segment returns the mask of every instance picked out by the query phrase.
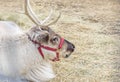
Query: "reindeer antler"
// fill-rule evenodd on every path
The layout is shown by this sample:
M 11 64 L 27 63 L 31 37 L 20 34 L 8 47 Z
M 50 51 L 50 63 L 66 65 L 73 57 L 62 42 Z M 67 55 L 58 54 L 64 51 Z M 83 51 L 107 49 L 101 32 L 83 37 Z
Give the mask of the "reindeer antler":
M 29 0 L 25 0 L 25 14 L 37 25 L 41 24 L 40 23 L 40 22 L 35 14 L 32 10 L 30 5 Z
M 47 17 L 42 21 L 41 22 L 33 11 L 30 5 L 30 4 L 29 0 L 25 0 L 25 13 L 35 24 L 39 26 L 43 26 L 45 22 L 49 20 L 51 17 L 53 13 L 53 10 L 51 10 L 50 14 L 47 16 L 49 17 Z M 57 19 L 50 23 L 44 26 L 48 26 L 53 24 L 57 22 L 61 15 L 60 13 L 59 16 L 58 15 Z

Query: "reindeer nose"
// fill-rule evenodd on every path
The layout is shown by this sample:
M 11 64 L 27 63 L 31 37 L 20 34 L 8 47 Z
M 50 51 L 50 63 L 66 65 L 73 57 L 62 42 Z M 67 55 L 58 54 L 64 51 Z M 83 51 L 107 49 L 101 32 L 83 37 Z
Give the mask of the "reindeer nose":
M 69 46 L 67 50 L 71 51 L 72 52 L 73 52 L 75 48 L 74 44 L 69 44 Z
M 71 43 L 66 40 L 64 41 L 66 41 L 68 46 L 67 47 L 67 51 L 69 51 L 73 52 L 75 48 L 74 44 Z

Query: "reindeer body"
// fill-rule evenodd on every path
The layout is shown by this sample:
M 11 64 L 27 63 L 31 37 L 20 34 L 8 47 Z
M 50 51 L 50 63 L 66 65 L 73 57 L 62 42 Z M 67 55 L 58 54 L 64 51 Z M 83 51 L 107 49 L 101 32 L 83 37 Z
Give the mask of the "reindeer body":
M 40 21 L 32 10 L 30 5 L 29 0 L 25 0 L 25 12 L 28 17 L 36 24 L 36 27 L 31 28 L 29 31 L 25 32 L 18 27 L 15 23 L 6 21 L 1 21 L 0 24 L 0 80 L 1 82 L 1 78 L 6 80 L 2 80 L 5 81 L 9 78 L 13 78 L 11 79 L 15 80 L 10 82 L 16 82 L 16 80 L 14 79 L 18 78 L 17 82 L 22 82 L 24 81 L 20 79 L 24 79 L 25 81 L 36 82 L 45 82 L 55 77 L 51 66 L 49 62 L 49 60 L 55 61 L 59 61 L 59 57 L 61 56 L 64 58 L 65 58 L 69 57 L 74 50 L 75 46 L 71 43 L 63 38 L 52 30 L 49 26 L 50 25 L 55 24 L 53 23 L 57 22 L 61 15 L 60 13 L 57 19 L 47 25 L 44 25 L 45 22 L 51 17 L 52 13 L 42 21 Z M 1 77 L 6 77 L 4 78 Z
M 31 80 L 37 82 L 42 82 L 47 81 L 54 77 L 54 74 L 51 68 L 51 65 L 45 60 L 43 60 L 38 51 L 36 46 L 38 46 L 28 39 L 28 37 L 25 32 L 24 32 L 16 25 L 10 22 L 2 22 L 2 25 L 0 21 L 0 33 L 1 31 L 2 35 L 0 35 L 0 75 L 2 75 L 14 78 L 26 79 Z M 7 23 L 8 25 L 8 26 L 6 25 Z
M 2 37 L 3 38 L 5 36 L 9 36 L 7 37 L 12 36 L 18 34 L 20 34 L 24 32 L 19 28 L 20 27 L 13 22 L 9 21 L 0 21 L 0 39 Z

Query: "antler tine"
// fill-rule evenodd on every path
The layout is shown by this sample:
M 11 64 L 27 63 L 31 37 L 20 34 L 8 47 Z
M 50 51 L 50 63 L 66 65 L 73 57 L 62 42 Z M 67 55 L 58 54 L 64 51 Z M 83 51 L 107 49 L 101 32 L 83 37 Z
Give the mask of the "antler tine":
M 51 13 L 47 16 L 49 17 L 44 18 L 46 19 L 42 21 L 41 22 L 33 11 L 30 5 L 30 4 L 29 0 L 25 0 L 25 12 L 26 14 L 36 25 L 41 26 L 47 21 L 50 19 L 53 13 L 53 10 L 51 10 Z
M 41 24 L 43 24 L 50 19 L 53 13 L 53 9 L 51 9 L 51 11 L 49 15 L 48 16 L 48 17 L 44 18 L 46 19 L 41 22 Z
M 61 16 L 61 12 L 59 12 L 59 14 L 57 18 L 55 20 L 45 26 L 49 26 L 54 24 L 58 21 Z
M 36 25 L 40 25 L 40 21 L 39 20 L 35 14 L 32 10 L 32 8 L 31 8 L 29 0 L 25 0 L 25 13 Z

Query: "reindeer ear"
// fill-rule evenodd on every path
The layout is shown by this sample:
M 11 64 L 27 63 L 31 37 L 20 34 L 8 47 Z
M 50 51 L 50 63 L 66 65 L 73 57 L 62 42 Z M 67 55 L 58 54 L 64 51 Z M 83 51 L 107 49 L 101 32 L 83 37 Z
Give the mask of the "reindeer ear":
M 40 43 L 48 42 L 49 38 L 49 33 L 45 31 L 44 31 L 40 33 L 38 37 L 37 35 L 37 41 Z
M 49 33 L 47 31 L 39 29 L 40 28 L 33 27 L 35 28 L 32 28 L 29 30 L 27 34 L 28 34 L 31 39 L 31 40 L 36 41 L 36 42 L 41 44 L 42 43 L 48 42 L 49 38 Z

